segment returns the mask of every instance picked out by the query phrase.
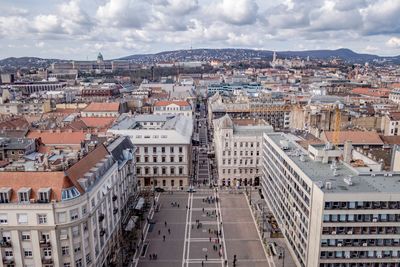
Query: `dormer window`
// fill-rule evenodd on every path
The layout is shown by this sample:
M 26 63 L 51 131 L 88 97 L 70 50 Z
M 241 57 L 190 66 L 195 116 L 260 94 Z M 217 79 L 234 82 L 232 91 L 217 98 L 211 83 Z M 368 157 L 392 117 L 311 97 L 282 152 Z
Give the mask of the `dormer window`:
M 0 189 L 0 203 L 8 203 L 10 202 L 11 194 L 11 190 L 13 190 L 9 187 L 3 187 L 1 188 Z
M 18 190 L 18 198 L 20 203 L 29 203 L 30 199 L 31 188 L 22 188 Z
M 50 200 L 51 188 L 40 188 L 38 191 L 38 202 L 43 203 L 49 203 Z

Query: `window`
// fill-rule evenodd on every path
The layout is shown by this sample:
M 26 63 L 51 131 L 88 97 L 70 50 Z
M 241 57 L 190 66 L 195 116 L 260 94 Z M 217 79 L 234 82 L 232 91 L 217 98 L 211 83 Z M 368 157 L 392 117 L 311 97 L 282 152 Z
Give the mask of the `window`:
M 155 155 L 153 158 L 153 162 L 157 162 L 157 157 Z
M 140 174 L 141 172 L 141 171 L 140 167 L 137 167 L 136 170 L 136 174 Z
M 183 153 L 183 147 L 179 147 L 179 153 Z
M 173 188 L 174 184 L 174 180 L 171 180 L 171 185 Z
M 164 166 L 162 169 L 162 175 L 166 175 L 166 168 Z
M 183 167 L 179 167 L 179 174 L 182 175 L 183 173 L 183 169 L 184 171 Z
M 27 224 L 28 222 L 28 215 L 26 214 L 17 214 L 18 224 Z
M 161 152 L 164 153 L 165 153 L 165 147 L 161 147 Z
M 71 267 L 71 264 L 68 262 L 67 262 L 63 264 L 63 267 Z
M 153 174 L 156 175 L 158 174 L 158 168 L 157 167 L 153 167 Z
M 147 156 L 144 157 L 144 162 L 149 162 L 149 157 Z
M 70 211 L 70 217 L 71 221 L 77 220 L 79 216 L 78 215 L 78 209 L 74 209 Z
M 170 174 L 173 175 L 175 174 L 175 169 L 176 168 L 172 167 L 170 169 Z
M 13 251 L 11 250 L 5 250 L 5 256 L 8 257 L 13 257 Z
M 77 245 L 76 243 L 76 246 L 74 248 L 74 252 L 77 253 L 81 251 L 81 247 L 79 242 Z
M 8 219 L 7 214 L 0 214 L 0 224 L 8 224 Z
M 174 147 L 170 147 L 170 153 L 174 153 Z
M 41 203 L 48 203 L 50 199 L 50 197 L 51 189 L 49 188 L 42 188 L 38 190 L 38 201 Z
M 24 203 L 29 202 L 30 194 L 30 188 L 21 188 L 18 192 L 18 194 L 19 202 L 23 202 Z
M 30 249 L 24 249 L 24 257 L 32 257 L 32 250 Z
M 79 259 L 75 261 L 75 266 L 78 267 L 82 267 L 83 266 L 82 259 Z
M 237 146 L 237 143 L 235 141 L 234 143 L 234 148 L 238 147 Z
M 9 203 L 10 200 L 11 188 L 2 188 L 4 189 L 0 189 L 0 203 Z
M 172 155 L 170 158 L 170 162 L 174 162 L 174 157 Z
M 21 232 L 21 240 L 23 241 L 27 241 L 31 239 L 30 236 L 30 232 L 26 231 L 22 231 L 24 232 Z
M 157 152 L 157 148 L 155 147 L 153 147 L 153 153 L 156 153 Z
M 148 167 L 145 167 L 144 171 L 145 169 L 145 175 L 149 175 L 149 171 L 150 171 Z
M 166 186 L 166 180 L 162 180 L 162 185 L 165 186 Z
M 166 157 L 164 156 L 162 156 L 162 162 L 166 162 Z
M 147 155 L 148 151 L 148 147 L 144 147 L 144 153 L 146 153 Z
M 140 157 L 138 156 L 137 155 L 136 160 L 137 163 L 140 162 Z
M 43 214 L 38 214 L 37 216 L 38 220 L 38 224 L 46 224 L 47 222 L 47 215 Z
M 86 263 L 89 264 L 91 263 L 91 256 L 92 255 L 88 254 L 86 256 Z
M 179 156 L 179 162 L 183 162 L 183 157 L 181 156 Z

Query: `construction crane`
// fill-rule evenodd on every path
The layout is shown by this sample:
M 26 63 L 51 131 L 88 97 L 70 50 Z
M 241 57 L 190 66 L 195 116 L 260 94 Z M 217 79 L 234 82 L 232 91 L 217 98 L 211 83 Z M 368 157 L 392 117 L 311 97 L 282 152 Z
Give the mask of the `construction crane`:
M 338 101 L 336 103 L 335 111 L 335 115 L 334 130 L 332 138 L 333 144 L 337 149 L 338 147 L 338 146 L 340 142 L 340 134 L 341 128 L 340 130 L 341 122 L 341 111 L 343 108 L 343 104 Z

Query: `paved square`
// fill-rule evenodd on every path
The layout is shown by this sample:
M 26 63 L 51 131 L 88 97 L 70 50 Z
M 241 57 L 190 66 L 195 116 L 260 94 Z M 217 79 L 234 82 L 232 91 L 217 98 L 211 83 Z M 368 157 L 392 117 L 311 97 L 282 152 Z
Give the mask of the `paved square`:
M 155 213 L 151 221 L 156 222 L 147 234 L 145 240 L 148 246 L 145 256 L 140 258 L 133 266 L 147 267 L 164 266 L 184 267 L 201 266 L 202 260 L 204 265 L 208 267 L 219 266 L 224 267 L 224 261 L 227 260 L 228 266 L 233 266 L 234 254 L 237 258 L 236 266 L 252 267 L 271 266 L 266 256 L 244 194 L 232 194 L 225 191 L 217 192 L 207 189 L 200 189 L 195 193 L 191 194 L 184 192 L 175 193 L 171 195 L 163 192 L 159 197 L 160 211 Z M 203 200 L 208 197 L 214 197 L 214 204 Z M 149 254 L 157 254 L 157 260 L 150 260 Z M 179 203 L 179 208 L 170 204 L 175 202 Z M 197 224 L 196 219 L 201 223 L 201 227 Z M 217 251 L 212 247 L 217 245 Z M 218 196 L 219 202 L 215 200 Z M 165 220 L 168 226 L 164 225 Z

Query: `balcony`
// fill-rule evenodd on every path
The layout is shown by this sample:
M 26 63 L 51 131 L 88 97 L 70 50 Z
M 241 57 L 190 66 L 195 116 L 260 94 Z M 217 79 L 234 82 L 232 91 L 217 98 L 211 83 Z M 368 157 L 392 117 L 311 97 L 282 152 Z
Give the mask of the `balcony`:
M 118 213 L 118 208 L 114 208 L 113 213 L 114 215 Z
M 3 264 L 13 264 L 14 262 L 14 258 L 12 257 L 3 257 Z
M 2 240 L 1 242 L 0 240 L 0 247 L 5 248 L 13 247 L 12 246 L 11 241 L 6 241 Z
M 112 201 L 116 201 L 118 197 L 115 195 L 114 196 L 113 194 Z
M 42 264 L 52 264 L 53 263 L 53 259 L 49 257 L 43 257 L 42 260 Z
M 100 234 L 100 236 L 104 236 L 106 232 L 105 229 L 101 229 Z
M 105 217 L 104 214 L 100 214 L 98 219 L 100 223 L 101 222 L 103 221 Z
M 39 241 L 40 245 L 40 247 L 51 247 L 51 243 L 50 240 L 43 240 L 43 239 Z

